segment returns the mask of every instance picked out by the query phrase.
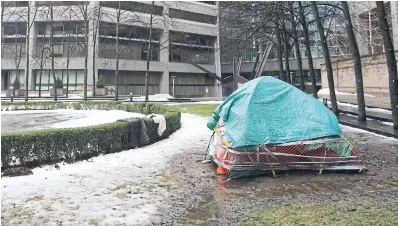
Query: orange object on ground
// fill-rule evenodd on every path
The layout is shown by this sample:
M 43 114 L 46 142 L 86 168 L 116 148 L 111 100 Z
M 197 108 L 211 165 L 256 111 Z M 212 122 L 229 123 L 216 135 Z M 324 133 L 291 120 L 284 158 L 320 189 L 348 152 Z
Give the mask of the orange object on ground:
M 228 174 L 228 169 L 225 168 L 219 165 L 216 171 L 218 175 L 219 174 L 225 175 Z

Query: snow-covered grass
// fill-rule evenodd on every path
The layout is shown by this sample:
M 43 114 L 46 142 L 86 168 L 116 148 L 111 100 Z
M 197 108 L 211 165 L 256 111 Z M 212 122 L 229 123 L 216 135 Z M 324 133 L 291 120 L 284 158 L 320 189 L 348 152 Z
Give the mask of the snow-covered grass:
M 322 88 L 324 89 L 320 89 L 317 94 L 320 95 L 329 95 L 330 93 L 330 89 L 328 88 Z M 338 95 L 351 95 L 355 96 L 358 94 L 354 93 L 341 92 L 336 89 L 335 90 L 335 94 Z M 376 96 L 369 94 L 364 94 L 364 96 L 372 97 L 376 97 Z
M 84 127 L 103 124 L 116 122 L 117 120 L 134 117 L 145 117 L 145 115 L 138 113 L 122 111 L 123 110 L 82 110 L 62 109 L 57 110 L 35 110 L 13 111 L 2 111 L 1 114 L 3 116 L 2 120 L 9 120 L 4 122 L 2 128 L 9 132 L 29 130 L 36 130 L 52 128 L 69 128 Z M 16 130 L 12 128 L 17 128 Z
M 211 131 L 206 128 L 206 120 L 198 116 L 182 114 L 182 125 L 181 129 L 172 134 L 169 138 L 148 146 L 132 150 L 97 157 L 86 161 L 73 164 L 60 164 L 60 171 L 50 166 L 33 169 L 34 175 L 11 178 L 1 178 L 2 190 L 2 223 L 9 225 L 55 225 L 60 222 L 64 225 L 87 225 L 91 222 L 96 222 L 100 225 L 115 225 L 119 224 L 132 225 L 145 225 L 161 216 L 159 208 L 164 205 L 163 198 L 168 196 L 167 189 L 162 183 L 162 170 L 166 165 L 167 161 L 175 154 L 186 154 L 187 148 L 199 148 L 205 150 Z
M 382 113 L 386 114 L 390 114 L 390 115 L 392 114 L 391 110 L 384 109 L 380 108 L 373 108 L 365 107 L 365 110 L 368 112 Z M 342 106 L 356 108 L 357 110 L 358 106 L 358 105 L 348 103 L 344 103 L 337 101 L 338 106 Z M 331 106 L 331 102 L 332 101 L 328 100 L 328 105 Z M 320 99 L 318 100 L 322 101 L 324 100 Z

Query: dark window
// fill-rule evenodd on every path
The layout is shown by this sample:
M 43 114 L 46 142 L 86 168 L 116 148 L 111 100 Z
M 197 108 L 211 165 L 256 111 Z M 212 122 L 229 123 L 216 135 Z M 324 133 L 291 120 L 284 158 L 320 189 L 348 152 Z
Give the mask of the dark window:
M 28 6 L 29 2 L 27 1 L 12 1 L 6 2 L 8 1 L 3 1 L 4 3 L 4 7 L 24 7 Z
M 12 22 L 8 23 L 4 23 L 2 24 L 3 28 L 4 35 L 26 35 L 26 23 L 24 22 Z
M 216 1 L 199 1 L 199 2 L 207 4 L 215 5 L 216 3 Z
M 192 21 L 203 23 L 214 24 L 216 24 L 217 20 L 217 17 L 213 16 L 196 13 L 180 10 L 174 9 L 170 9 L 169 13 L 171 18 L 175 18 L 180 19 Z
M 130 1 L 121 1 L 120 3 L 120 8 L 123 10 L 135 12 L 139 12 L 149 14 L 151 14 L 151 12 L 155 15 L 162 15 L 163 11 L 163 7 L 149 4 L 142 3 Z M 118 9 L 119 7 L 119 3 L 116 1 L 102 1 L 101 0 L 100 5 L 106 7 L 114 8 Z
M 52 3 L 52 6 L 56 6 L 69 5 L 86 5 L 89 3 L 86 1 L 51 1 L 38 1 L 36 2 L 37 6 L 50 6 Z
M 129 38 L 134 39 L 138 39 L 147 40 L 149 36 L 149 29 L 142 27 L 134 26 L 120 25 L 119 28 L 119 37 Z M 100 32 L 99 30 L 100 35 L 115 37 L 116 37 L 116 24 L 112 23 L 102 22 L 100 24 Z M 161 32 L 161 30 L 157 29 L 153 29 L 152 34 L 152 40 L 157 41 L 159 41 Z

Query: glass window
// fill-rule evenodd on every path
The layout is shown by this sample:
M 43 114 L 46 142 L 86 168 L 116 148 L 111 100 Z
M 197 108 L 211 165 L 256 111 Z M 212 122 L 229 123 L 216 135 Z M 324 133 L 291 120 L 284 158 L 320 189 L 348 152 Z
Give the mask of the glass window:
M 77 77 L 76 81 L 79 86 L 80 83 L 80 85 L 84 84 L 84 74 L 85 76 L 84 70 L 77 70 L 76 73 L 77 73 Z
M 216 24 L 217 20 L 217 17 L 203 14 L 195 13 L 187 11 L 180 10 L 174 9 L 170 9 L 169 12 L 171 18 L 175 18 L 180 19 L 192 21 L 203 23 L 214 24 Z

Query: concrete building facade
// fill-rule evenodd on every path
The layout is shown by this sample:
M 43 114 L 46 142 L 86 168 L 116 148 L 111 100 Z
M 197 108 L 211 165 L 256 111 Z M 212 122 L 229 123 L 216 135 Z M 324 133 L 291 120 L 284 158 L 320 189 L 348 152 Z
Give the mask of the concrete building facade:
M 29 3 L 31 7 L 30 17 L 34 19 L 30 32 L 28 55 L 29 55 L 29 93 L 36 93 L 41 83 L 41 90 L 49 90 L 53 83 L 51 71 L 51 54 L 54 54 L 54 65 L 56 77 L 62 80 L 65 88 L 67 83 L 71 93 L 82 93 L 85 70 L 85 54 L 87 54 L 87 75 L 89 94 L 94 84 L 94 79 L 103 78 L 107 87 L 111 89 L 115 86 L 116 53 L 119 55 L 119 95 L 143 95 L 146 66 L 150 13 L 154 14 L 152 34 L 152 57 L 149 68 L 149 94 L 173 94 L 177 97 L 201 97 L 221 95 L 221 84 L 191 63 L 196 63 L 221 77 L 220 50 L 219 52 L 218 6 L 216 2 L 155 2 L 139 1 L 121 2 L 120 9 L 117 2 L 99 1 L 81 2 L 72 1 L 53 2 L 53 40 L 49 40 L 51 24 L 49 17 L 49 2 L 38 1 Z M 16 76 L 24 85 L 26 41 L 27 2 L 15 2 L 5 7 L 2 23 L 2 61 L 1 72 L 2 91 L 10 88 Z M 119 13 L 118 50 L 116 52 L 116 45 L 118 12 Z M 54 45 L 54 52 L 49 51 L 51 41 Z M 86 46 L 85 37 L 87 28 L 88 41 Z

